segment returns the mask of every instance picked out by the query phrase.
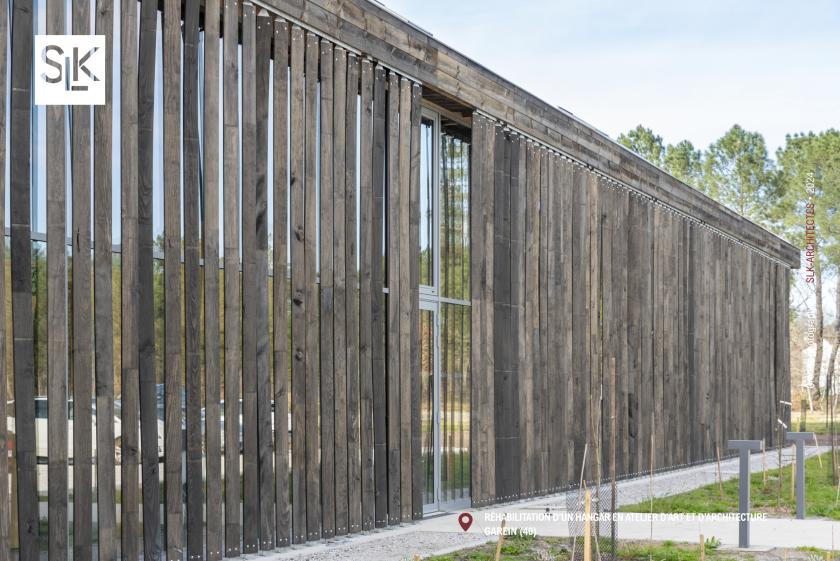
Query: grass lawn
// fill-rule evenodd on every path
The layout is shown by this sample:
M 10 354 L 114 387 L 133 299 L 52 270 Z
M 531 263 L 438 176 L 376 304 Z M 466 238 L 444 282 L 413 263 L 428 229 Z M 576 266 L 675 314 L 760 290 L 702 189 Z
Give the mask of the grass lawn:
M 567 538 L 516 536 L 509 536 L 504 541 L 501 553 L 501 561 L 568 561 L 571 556 L 571 544 Z M 695 544 L 679 544 L 667 541 L 653 544 L 629 542 L 619 544 L 616 558 L 621 561 L 647 561 L 651 558 L 655 561 L 699 561 L 699 547 Z M 466 549 L 445 555 L 427 558 L 431 561 L 493 561 L 495 554 L 496 543 L 492 542 L 482 546 Z M 710 544 L 706 549 L 706 561 L 739 561 L 749 559 L 732 552 L 719 552 Z M 578 549 L 582 545 L 578 539 Z M 593 553 L 593 559 L 597 558 Z
M 653 512 L 662 513 L 718 513 L 737 512 L 738 504 L 738 478 L 723 482 L 724 497 L 720 497 L 718 484 L 714 483 L 682 494 L 653 500 Z M 765 487 L 762 472 L 753 473 L 751 477 L 751 500 L 754 512 L 764 512 L 771 515 L 788 516 L 795 515 L 795 498 L 791 493 L 792 467 L 786 467 L 781 470 L 776 469 L 767 471 L 767 483 Z M 837 487 L 831 482 L 830 465 L 830 453 L 826 453 L 821 456 L 822 468 L 818 457 L 812 457 L 806 460 L 806 514 L 810 517 L 823 517 L 840 521 L 840 503 L 836 500 Z M 646 501 L 641 503 L 621 507 L 620 510 L 626 512 L 650 512 L 650 502 Z M 778 490 L 779 476 L 782 481 L 781 501 L 779 501 Z

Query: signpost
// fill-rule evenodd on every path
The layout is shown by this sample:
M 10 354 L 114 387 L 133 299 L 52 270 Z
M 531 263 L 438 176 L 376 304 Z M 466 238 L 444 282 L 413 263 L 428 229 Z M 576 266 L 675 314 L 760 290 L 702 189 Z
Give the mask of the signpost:
M 739 548 L 749 548 L 749 526 L 750 504 L 750 454 L 753 450 L 757 451 L 761 449 L 761 440 L 728 440 L 728 448 L 738 450 L 740 455 L 739 470 L 739 512 L 740 516 L 739 525 Z
M 804 451 L 805 442 L 814 438 L 814 433 L 810 432 L 786 432 L 786 441 L 794 443 L 796 450 L 795 468 L 796 480 L 795 484 L 796 488 L 797 518 L 804 519 L 805 515 L 805 492 L 804 488 L 805 478 Z

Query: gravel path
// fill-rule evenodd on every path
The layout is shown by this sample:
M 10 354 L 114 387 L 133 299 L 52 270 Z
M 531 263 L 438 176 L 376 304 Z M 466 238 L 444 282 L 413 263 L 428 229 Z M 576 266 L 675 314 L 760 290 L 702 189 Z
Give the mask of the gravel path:
M 306 545 L 292 547 L 279 553 L 270 552 L 245 557 L 256 559 L 306 561 L 395 561 L 412 560 L 415 554 L 424 557 L 482 544 L 493 538 L 475 532 L 464 533 L 459 530 L 456 524 L 445 517 L 432 517 L 416 523 Z M 653 482 L 654 496 L 661 497 L 673 495 L 715 482 L 717 469 L 715 462 L 655 474 Z M 566 510 L 566 493 L 551 496 L 499 506 L 497 509 L 507 511 Z M 620 505 L 638 503 L 648 498 L 650 479 L 645 475 L 618 483 Z M 751 465 L 752 472 L 762 471 L 765 460 L 767 469 L 777 468 L 778 455 L 776 451 L 767 451 L 766 459 L 760 454 L 753 455 Z M 722 479 L 727 480 L 738 477 L 738 458 L 721 461 Z M 792 449 L 787 447 L 783 452 L 782 465 L 790 464 Z M 818 453 L 817 447 L 806 447 L 806 456 Z M 474 512 L 477 520 L 481 511 L 490 509 Z M 820 448 L 818 452 L 825 452 L 826 448 Z

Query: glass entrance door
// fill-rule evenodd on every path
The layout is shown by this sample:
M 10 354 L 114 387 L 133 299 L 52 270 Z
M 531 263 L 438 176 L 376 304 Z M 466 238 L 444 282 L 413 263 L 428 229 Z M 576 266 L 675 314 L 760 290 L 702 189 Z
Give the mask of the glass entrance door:
M 455 338 L 451 324 L 463 323 L 463 318 L 449 317 L 458 311 L 469 311 L 465 308 L 421 299 L 419 320 L 420 348 L 421 404 L 421 450 L 424 479 L 423 499 L 425 512 L 460 509 L 469 506 L 469 392 L 466 378 L 462 375 L 464 368 L 459 363 L 458 356 L 463 362 L 463 349 L 469 347 Z M 441 307 L 445 308 L 441 316 Z

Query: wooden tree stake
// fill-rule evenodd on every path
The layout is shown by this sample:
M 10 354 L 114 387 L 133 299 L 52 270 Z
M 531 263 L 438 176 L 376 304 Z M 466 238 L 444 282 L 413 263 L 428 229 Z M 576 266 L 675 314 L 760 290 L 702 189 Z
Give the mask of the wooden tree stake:
M 699 538 L 700 552 L 700 561 L 705 561 L 705 544 L 704 535 L 700 534 Z
M 506 520 L 504 517 L 501 523 L 499 538 L 497 544 L 495 555 L 495 561 L 500 561 L 501 551 L 505 535 Z M 587 498 L 589 492 L 587 490 Z
M 591 524 L 590 520 L 591 514 L 591 491 L 587 490 L 585 493 L 585 507 L 584 530 L 584 561 L 592 561 L 591 556 Z M 499 559 L 497 549 L 497 554 L 496 561 Z

